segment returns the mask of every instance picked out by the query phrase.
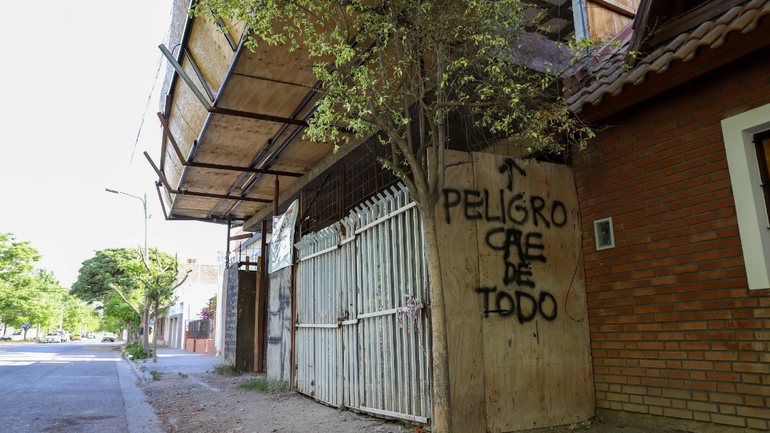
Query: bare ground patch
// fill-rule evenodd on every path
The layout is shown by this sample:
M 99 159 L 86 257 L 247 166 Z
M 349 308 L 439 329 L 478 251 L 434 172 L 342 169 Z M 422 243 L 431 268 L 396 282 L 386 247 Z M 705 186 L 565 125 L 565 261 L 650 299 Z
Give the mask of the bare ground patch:
M 414 427 L 405 428 L 402 424 L 368 417 L 348 411 L 341 411 L 321 404 L 294 392 L 274 394 L 265 394 L 237 387 L 242 383 L 257 377 L 252 375 L 225 377 L 207 373 L 185 375 L 167 374 L 160 375 L 160 380 L 150 381 L 141 385 L 167 432 L 204 433 L 229 432 L 260 433 L 286 432 L 352 433 L 369 432 L 394 433 L 414 432 Z

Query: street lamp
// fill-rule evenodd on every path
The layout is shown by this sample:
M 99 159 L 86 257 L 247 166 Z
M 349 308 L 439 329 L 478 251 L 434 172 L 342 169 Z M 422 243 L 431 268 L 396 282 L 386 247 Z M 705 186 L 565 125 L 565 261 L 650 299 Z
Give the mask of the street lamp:
M 143 206 L 144 210 L 144 226 L 145 230 L 144 232 L 145 236 L 144 243 L 144 249 L 146 255 L 148 253 L 147 246 L 147 219 L 148 221 L 147 213 L 146 192 L 143 198 L 141 197 L 130 194 L 120 191 L 113 190 L 105 187 L 105 191 L 116 194 L 122 194 L 142 201 Z

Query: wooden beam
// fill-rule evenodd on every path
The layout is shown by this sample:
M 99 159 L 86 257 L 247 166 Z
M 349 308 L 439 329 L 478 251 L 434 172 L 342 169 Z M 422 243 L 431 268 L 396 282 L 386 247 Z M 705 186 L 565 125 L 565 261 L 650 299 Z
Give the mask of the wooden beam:
M 636 11 L 632 8 L 624 4 L 618 2 L 614 0 L 587 0 L 589 2 L 610 10 L 626 17 L 633 19 L 636 15 Z
M 279 195 L 278 202 L 280 205 L 293 197 L 300 191 L 313 181 L 364 144 L 372 135 L 352 140 L 348 144 L 343 146 L 335 153 L 329 155 L 317 164 L 306 174 L 293 183 L 292 185 Z M 273 214 L 273 210 L 274 206 L 267 206 L 245 222 L 243 227 L 244 231 L 256 231 L 261 221 Z
M 628 48 L 628 52 L 639 51 L 640 47 L 646 36 L 652 0 L 641 0 L 637 11 L 637 15 L 633 23 L 633 32 L 630 43 Z M 632 66 L 636 64 L 636 58 L 628 54 L 625 59 L 626 63 Z
M 301 126 L 308 126 L 307 122 L 303 120 L 270 115 L 233 110 L 219 107 L 209 107 L 207 109 L 209 113 L 238 117 L 260 120 L 277 123 L 291 124 Z

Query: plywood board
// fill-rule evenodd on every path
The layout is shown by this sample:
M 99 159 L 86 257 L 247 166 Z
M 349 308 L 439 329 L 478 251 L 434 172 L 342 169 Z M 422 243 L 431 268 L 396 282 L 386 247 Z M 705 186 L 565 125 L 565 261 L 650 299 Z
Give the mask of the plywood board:
M 485 406 L 483 426 L 470 431 L 506 432 L 571 423 L 589 418 L 594 414 L 593 380 L 591 373 L 585 287 L 582 270 L 578 205 L 571 169 L 564 166 L 524 161 L 496 155 L 473 153 L 472 158 L 472 180 L 467 174 L 451 172 L 439 206 L 451 244 L 441 250 L 453 252 L 448 266 L 456 268 L 463 265 L 453 262 L 475 253 L 478 261 L 477 279 L 454 277 L 445 282 L 448 317 L 465 314 L 470 320 L 474 318 L 480 323 L 483 369 L 464 360 L 450 359 L 452 384 L 453 415 L 468 416 L 455 410 L 455 389 L 473 389 L 476 394 L 460 393 L 458 407 L 474 403 L 479 391 L 474 384 L 479 374 L 483 377 Z M 451 324 L 449 347 L 455 352 L 478 358 L 478 339 L 460 334 Z M 475 233 L 475 239 L 467 239 L 466 232 Z M 448 153 L 454 158 L 467 154 Z M 449 260 L 442 255 L 442 267 Z
M 290 117 L 306 96 L 312 90 L 311 86 L 302 86 L 284 83 L 280 81 L 265 80 L 260 70 L 256 69 L 245 75 L 238 73 L 232 74 L 222 97 L 220 105 L 223 108 L 258 113 L 268 114 L 283 117 Z
M 230 34 L 237 44 L 241 39 L 246 25 L 244 21 L 231 21 L 228 17 L 223 17 L 222 19 L 226 26 Z
M 188 43 L 188 50 L 191 54 L 214 95 L 216 95 L 232 60 L 234 52 L 216 24 L 207 17 L 199 17 L 193 21 L 193 25 Z M 197 76 L 191 75 L 196 80 Z
M 588 0 L 587 5 L 587 10 L 590 38 L 593 39 L 601 39 L 606 42 L 610 40 L 619 33 L 632 21 L 632 19 Z M 636 11 L 638 8 L 640 0 L 612 0 L 629 7 Z
M 483 350 L 482 342 L 481 303 L 473 288 L 479 286 L 477 231 L 475 223 L 464 218 L 462 207 L 445 208 L 440 202 L 436 209 L 438 242 L 442 268 L 442 278 L 445 297 L 450 376 L 451 409 L 453 422 L 452 431 L 472 433 L 485 433 L 486 417 Z M 473 168 L 468 153 L 448 151 L 447 164 L 467 163 L 447 168 L 447 187 L 459 190 L 474 189 Z
M 313 65 L 316 60 L 324 60 L 328 62 L 332 58 L 309 58 L 306 48 L 300 48 L 292 52 L 287 45 L 270 46 L 263 42 L 253 52 L 247 49 L 242 54 L 239 62 L 234 71 L 239 74 L 250 75 L 259 70 L 259 76 L 270 79 L 282 81 L 304 86 L 311 87 L 316 83 L 317 79 L 313 71 Z

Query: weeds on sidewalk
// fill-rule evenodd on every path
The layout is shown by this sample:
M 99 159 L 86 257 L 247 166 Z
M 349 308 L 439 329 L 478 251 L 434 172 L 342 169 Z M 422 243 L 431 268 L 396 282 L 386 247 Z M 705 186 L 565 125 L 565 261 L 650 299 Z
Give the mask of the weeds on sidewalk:
M 155 381 L 160 380 L 162 373 L 161 373 L 156 370 L 152 370 L 151 369 L 150 374 Z
M 287 382 L 281 381 L 276 379 L 264 378 L 262 379 L 255 379 L 247 381 L 237 386 L 240 388 L 254 390 L 261 393 L 275 394 L 285 392 L 287 389 Z
M 177 372 L 179 373 L 177 374 L 183 378 L 187 378 L 188 376 L 188 375 L 181 372 Z
M 216 367 L 212 372 L 219 375 L 226 376 L 239 376 L 243 374 L 243 371 L 233 365 L 220 365 Z
M 127 344 L 125 350 L 123 354 L 128 356 L 132 360 L 145 360 L 146 361 L 147 357 L 143 349 L 142 343 L 137 342 Z M 150 349 L 150 356 L 152 356 L 152 349 Z

